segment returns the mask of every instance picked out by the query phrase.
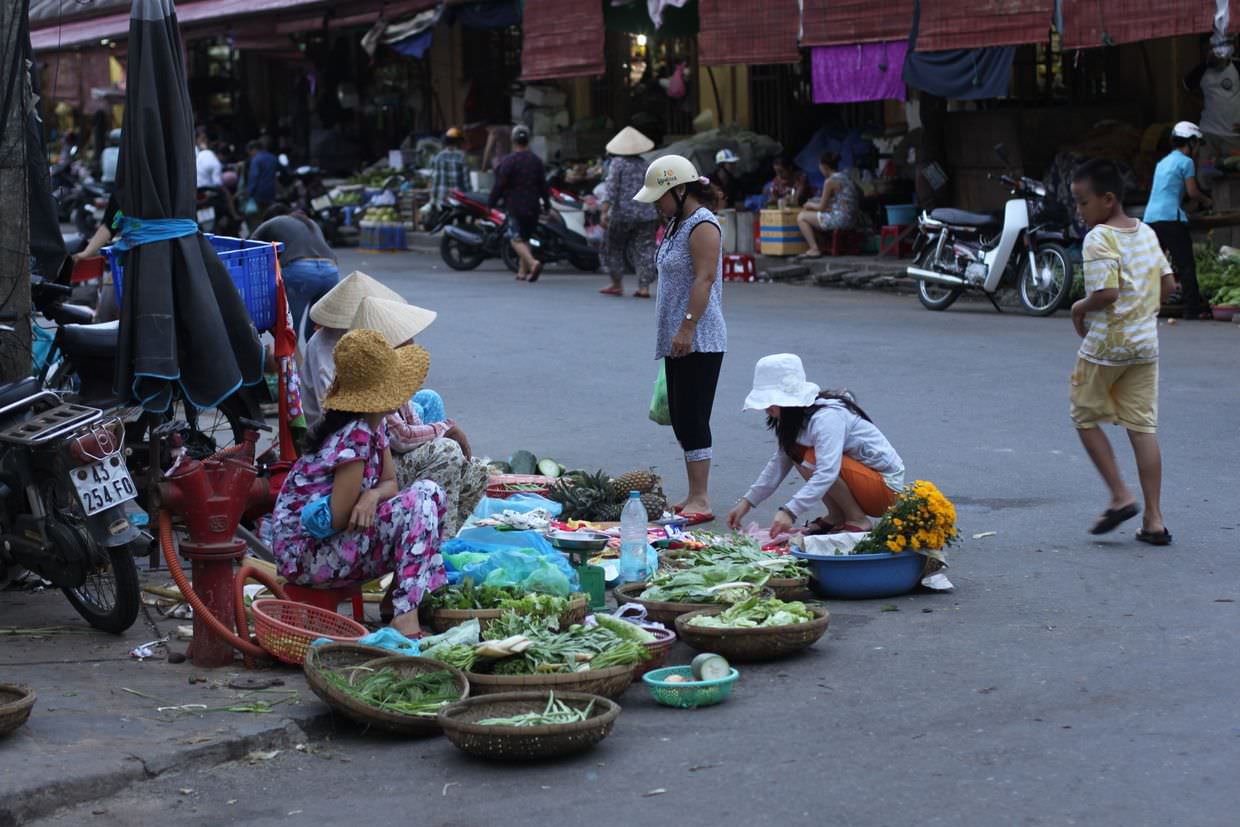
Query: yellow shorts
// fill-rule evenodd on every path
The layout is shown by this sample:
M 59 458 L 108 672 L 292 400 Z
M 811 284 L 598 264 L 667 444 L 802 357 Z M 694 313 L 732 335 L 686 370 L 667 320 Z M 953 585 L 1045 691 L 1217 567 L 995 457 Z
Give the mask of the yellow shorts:
M 1157 362 L 1122 366 L 1100 365 L 1078 357 L 1071 379 L 1070 402 L 1072 420 L 1077 429 L 1095 428 L 1102 423 L 1118 424 L 1134 432 L 1155 433 L 1157 429 L 1158 397 L 1158 367 Z

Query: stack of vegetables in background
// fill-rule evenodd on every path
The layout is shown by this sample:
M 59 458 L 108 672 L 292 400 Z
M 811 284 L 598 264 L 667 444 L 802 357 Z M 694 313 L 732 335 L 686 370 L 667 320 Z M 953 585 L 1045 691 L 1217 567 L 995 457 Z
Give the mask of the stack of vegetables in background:
M 592 474 L 580 471 L 569 472 L 551 487 L 547 496 L 564 507 L 560 517 L 565 520 L 583 520 L 595 522 L 617 522 L 631 491 L 638 491 L 649 520 L 663 519 L 668 507 L 667 498 L 663 491 L 661 478 L 651 470 L 629 472 L 613 478 L 600 469 Z

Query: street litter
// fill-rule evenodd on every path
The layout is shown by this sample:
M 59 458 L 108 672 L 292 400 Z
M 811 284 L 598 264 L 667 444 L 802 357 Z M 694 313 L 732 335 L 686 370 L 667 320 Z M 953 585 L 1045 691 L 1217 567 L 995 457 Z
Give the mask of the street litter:
M 131 657 L 141 660 L 154 657 L 155 653 L 155 648 L 162 646 L 168 642 L 168 636 L 160 639 L 148 642 L 131 649 L 129 653 Z

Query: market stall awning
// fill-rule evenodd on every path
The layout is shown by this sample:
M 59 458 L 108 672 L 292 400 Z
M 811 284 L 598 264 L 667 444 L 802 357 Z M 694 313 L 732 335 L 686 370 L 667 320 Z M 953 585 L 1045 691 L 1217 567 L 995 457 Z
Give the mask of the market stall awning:
M 522 24 L 522 81 L 603 75 L 605 71 L 604 52 L 604 28 L 602 4 L 577 0 L 539 0 L 539 2 L 526 4 Z
M 1063 48 L 1085 48 L 1136 42 L 1143 40 L 1209 32 L 1212 28 L 1216 4 L 1207 0 L 1160 0 L 1156 3 L 1145 0 L 1106 0 L 1106 3 L 1065 2 L 1064 12 Z M 1238 17 L 1236 0 L 1231 0 L 1233 29 Z
M 921 3 L 919 33 L 916 47 L 918 51 L 935 51 L 1021 45 L 1046 41 L 1049 37 L 1055 5 L 1054 0 L 936 0 Z M 1072 2 L 1070 8 L 1085 6 L 1114 8 L 1114 0 L 1103 3 Z M 1145 0 L 1144 6 L 1160 5 Z
M 699 63 L 706 65 L 799 63 L 801 58 L 797 41 L 799 22 L 799 0 L 765 0 L 759 3 L 736 2 L 732 0 L 699 0 Z
M 848 45 L 906 39 L 911 32 L 915 0 L 804 0 L 802 6 L 802 46 Z

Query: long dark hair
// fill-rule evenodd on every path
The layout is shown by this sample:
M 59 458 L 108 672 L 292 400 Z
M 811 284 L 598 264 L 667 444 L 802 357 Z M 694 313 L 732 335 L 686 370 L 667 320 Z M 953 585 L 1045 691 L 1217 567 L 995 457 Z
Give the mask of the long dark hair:
M 677 208 L 676 214 L 671 221 L 665 234 L 664 240 L 670 239 L 674 234 L 687 216 L 683 215 L 685 201 L 690 195 L 698 200 L 700 204 L 713 212 L 717 205 L 717 194 L 712 184 L 702 182 L 706 179 L 700 179 L 684 184 L 685 190 L 684 194 L 678 197 L 672 192 L 676 200 Z
M 303 439 L 303 453 L 309 454 L 318 452 L 328 437 L 362 416 L 358 413 L 330 409 L 324 410 L 322 419 L 308 430 Z
M 779 446 L 788 456 L 799 462 L 800 458 L 798 451 L 797 438 L 810 417 L 820 410 L 820 406 L 813 405 L 801 407 L 781 407 L 779 418 L 768 416 L 767 425 L 768 429 L 775 432 Z M 819 393 L 817 399 L 839 401 L 850 411 L 859 417 L 869 422 L 874 422 L 865 411 L 858 405 L 850 392 L 846 390 L 829 390 Z

